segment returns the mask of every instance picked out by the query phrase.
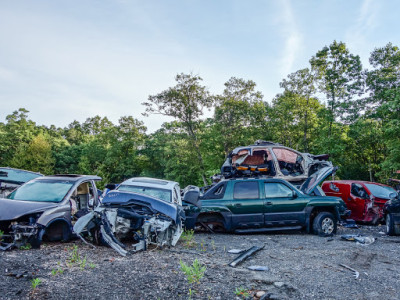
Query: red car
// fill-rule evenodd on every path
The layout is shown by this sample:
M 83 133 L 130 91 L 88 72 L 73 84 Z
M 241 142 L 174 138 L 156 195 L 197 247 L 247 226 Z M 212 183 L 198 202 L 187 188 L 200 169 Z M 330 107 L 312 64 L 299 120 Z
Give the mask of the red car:
M 365 181 L 345 180 L 340 180 L 338 181 L 325 181 L 322 185 L 323 190 L 327 196 L 332 196 L 341 197 L 346 204 L 348 209 L 352 211 L 350 217 L 356 221 L 367 223 L 376 223 L 384 218 L 383 208 L 384 204 L 390 199 L 389 195 L 396 192 L 392 187 L 378 183 Z

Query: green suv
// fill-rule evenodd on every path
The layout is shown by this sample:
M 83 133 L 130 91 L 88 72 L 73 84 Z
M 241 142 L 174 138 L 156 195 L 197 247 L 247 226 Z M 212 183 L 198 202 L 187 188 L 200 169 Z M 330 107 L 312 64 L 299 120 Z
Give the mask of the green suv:
M 317 186 L 334 171 L 334 167 L 324 167 L 310 177 L 298 188 L 283 179 L 263 178 L 237 178 L 224 180 L 215 185 L 201 196 L 201 208 L 190 206 L 186 207 L 186 218 L 185 225 L 187 229 L 203 228 L 213 232 L 218 231 L 225 231 L 238 233 L 253 232 L 261 232 L 287 230 L 297 230 L 305 228 L 307 232 L 313 232 L 320 235 L 329 235 L 335 233 L 338 220 L 350 214 L 343 200 L 337 197 L 318 196 Z

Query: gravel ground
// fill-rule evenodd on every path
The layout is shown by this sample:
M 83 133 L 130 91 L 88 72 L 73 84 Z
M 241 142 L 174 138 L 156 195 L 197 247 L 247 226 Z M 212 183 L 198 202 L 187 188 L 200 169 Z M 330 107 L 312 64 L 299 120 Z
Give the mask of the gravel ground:
M 246 296 L 236 296 L 235 290 L 241 289 L 248 292 L 247 299 L 258 299 L 263 294 L 265 299 L 400 299 L 400 237 L 389 237 L 382 234 L 383 228 L 379 226 L 375 227 L 364 226 L 359 229 L 339 228 L 336 237 L 320 237 L 299 232 L 247 235 L 217 234 L 195 234 L 196 245 L 188 248 L 181 240 L 175 248 L 161 250 L 155 249 L 125 257 L 120 256 L 110 248 L 104 247 L 91 248 L 78 240 L 68 243 L 49 243 L 38 250 L 16 250 L 0 253 L 0 299 L 7 299 L 159 299 L 241 299 Z M 189 264 L 197 258 L 206 268 L 205 274 L 198 284 L 189 284 L 180 267 L 180 260 Z M 265 248 L 235 268 L 226 265 L 238 255 L 227 253 L 231 249 L 241 249 L 265 244 Z M 373 244 L 367 246 L 342 240 L 339 235 L 357 233 L 378 238 Z M 246 268 L 253 265 L 265 266 L 270 269 L 266 271 L 253 271 Z M 360 277 L 356 280 L 351 271 L 339 265 L 344 264 L 358 271 Z M 34 291 L 30 281 L 36 277 L 42 281 Z M 71 261 L 71 257 L 77 259 L 79 255 L 81 262 Z M 78 249 L 77 255 L 73 255 L 75 245 Z

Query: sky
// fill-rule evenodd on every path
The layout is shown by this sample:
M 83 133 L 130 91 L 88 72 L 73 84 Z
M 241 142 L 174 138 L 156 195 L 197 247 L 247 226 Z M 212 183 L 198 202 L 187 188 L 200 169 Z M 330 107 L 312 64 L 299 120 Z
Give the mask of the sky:
M 29 117 L 39 125 L 65 127 L 75 120 L 81 122 L 96 115 L 105 116 L 116 124 L 121 116 L 130 115 L 143 121 L 149 132 L 153 132 L 172 119 L 158 115 L 142 116 L 145 108 L 141 103 L 147 100 L 149 95 L 155 95 L 175 85 L 175 76 L 179 73 L 193 73 L 202 77 L 204 85 L 214 94 L 222 93 L 225 84 L 232 76 L 256 82 L 258 90 L 263 93 L 265 101 L 269 102 L 281 91 L 279 84 L 288 74 L 309 66 L 309 60 L 315 53 L 335 40 L 345 42 L 351 53 L 359 55 L 365 69 L 369 68 L 368 59 L 374 48 L 385 46 L 389 41 L 400 47 L 399 19 L 400 1 L 372 0 L 356 1 L 298 0 L 230 1 L 224 0 L 138 1 L 134 0 L 62 1 L 53 0 L 43 1 L 0 1 L 0 122 L 4 122 L 6 116 L 21 107 L 30 110 Z

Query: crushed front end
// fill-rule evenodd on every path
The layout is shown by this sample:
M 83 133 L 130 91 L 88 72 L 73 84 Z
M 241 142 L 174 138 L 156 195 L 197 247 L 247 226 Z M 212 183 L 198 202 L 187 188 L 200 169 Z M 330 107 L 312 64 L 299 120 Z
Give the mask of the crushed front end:
M 41 240 L 44 230 L 42 225 L 35 223 L 41 214 L 39 213 L 24 216 L 20 218 L 13 220 L 6 220 L 0 221 L 0 229 L 1 233 L 0 242 L 0 250 L 8 250 L 13 248 L 30 247 L 35 248 L 39 248 Z
M 168 203 L 158 199 L 135 193 L 114 191 L 106 195 L 101 206 L 97 207 L 94 211 L 79 219 L 74 226 L 74 232 L 86 241 L 90 240 L 96 244 L 107 244 L 123 256 L 147 249 L 151 245 L 161 248 L 165 246 L 175 246 L 182 233 L 182 222 L 184 218 L 183 209 L 179 205 Z

